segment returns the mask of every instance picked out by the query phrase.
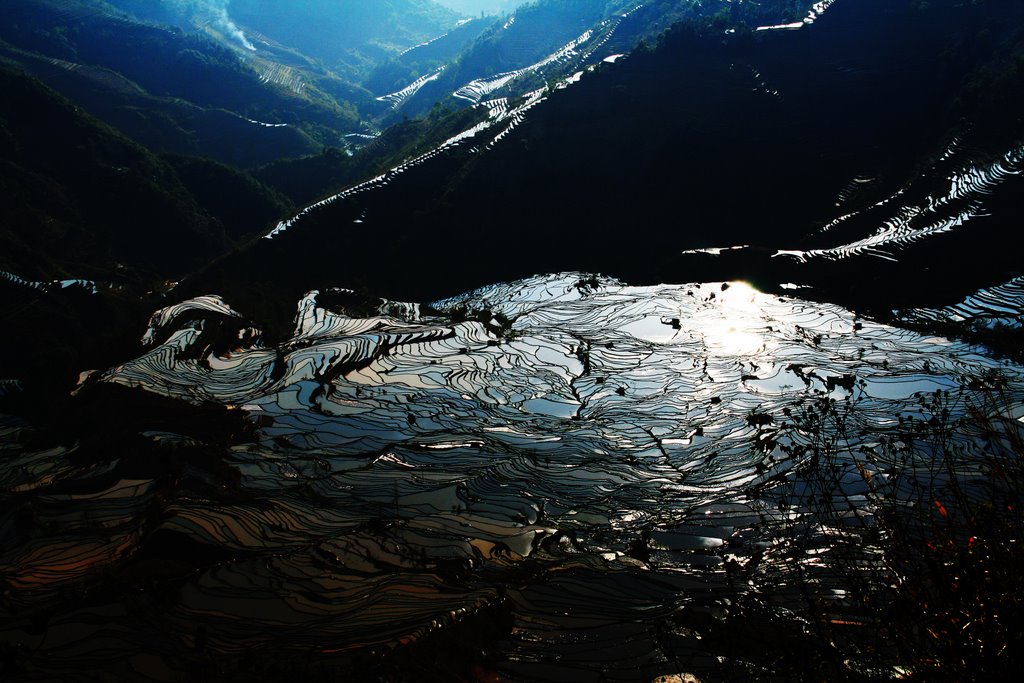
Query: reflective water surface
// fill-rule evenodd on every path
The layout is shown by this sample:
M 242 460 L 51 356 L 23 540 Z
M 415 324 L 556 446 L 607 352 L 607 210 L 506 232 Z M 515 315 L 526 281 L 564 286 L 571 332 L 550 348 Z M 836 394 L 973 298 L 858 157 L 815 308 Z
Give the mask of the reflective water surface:
M 35 506 L 40 532 L 11 536 L 0 557 L 8 616 L 0 636 L 30 651 L 27 680 L 62 675 L 87 663 L 132 680 L 174 680 L 195 661 L 284 661 L 298 670 L 325 661 L 362 661 L 469 628 L 487 639 L 479 651 L 464 651 L 482 680 L 645 680 L 688 673 L 713 681 L 755 670 L 742 643 L 720 638 L 721 626 L 742 605 L 758 605 L 761 621 L 746 621 L 759 638 L 770 638 L 760 624 L 801 624 L 809 584 L 843 613 L 848 585 L 832 569 L 830 552 L 850 530 L 873 524 L 866 495 L 871 478 L 894 476 L 880 443 L 899 437 L 904 420 L 929 418 L 925 398 L 967 396 L 986 390 L 979 380 L 999 373 L 1015 411 L 1024 406 L 1021 368 L 990 359 L 972 347 L 860 319 L 840 307 L 763 294 L 742 282 L 636 287 L 571 272 L 502 284 L 427 305 L 381 302 L 377 312 L 353 314 L 317 303 L 327 294 L 342 301 L 345 292 L 311 292 L 298 302 L 294 334 L 280 345 L 263 345 L 259 330 L 217 296 L 192 300 L 154 313 L 142 356 L 88 378 L 82 392 L 112 384 L 243 412 L 253 430 L 208 451 L 229 473 L 198 474 L 169 497 L 143 476 L 90 491 L 51 485 L 98 477 L 75 464 L 73 447 L 34 452 L 18 443 L 25 424 L 3 422 L 1 486 L 6 493 L 42 491 Z M 75 612 L 60 609 L 60 595 L 102 583 L 108 571 L 143 556 L 153 538 L 177 538 L 194 567 L 159 587 L 153 604 L 107 589 Z M 828 492 L 819 491 L 802 474 L 822 435 L 805 416 L 824 400 L 844 416 L 839 481 Z M 196 443 L 170 429 L 142 435 L 171 453 Z M 832 496 L 845 512 L 827 525 L 813 515 L 815 496 Z M 45 628 L 17 616 L 50 604 Z M 968 400 L 948 400 L 950 420 L 967 411 Z M 792 580 L 798 566 L 806 583 Z

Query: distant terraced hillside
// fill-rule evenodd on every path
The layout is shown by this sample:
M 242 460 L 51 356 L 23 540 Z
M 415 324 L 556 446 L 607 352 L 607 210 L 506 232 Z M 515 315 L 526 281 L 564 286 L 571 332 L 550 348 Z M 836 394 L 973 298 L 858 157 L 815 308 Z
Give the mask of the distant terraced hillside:
M 241 27 L 253 29 L 283 44 L 299 50 L 304 54 L 320 59 L 331 69 L 354 82 L 360 81 L 370 68 L 387 57 L 444 33 L 457 24 L 458 15 L 428 0 L 375 0 L 369 3 L 358 0 L 310 0 L 300 3 L 282 3 L 275 0 L 233 0 L 230 7 L 231 16 Z
M 271 262 L 280 281 L 367 286 L 399 298 L 417 290 L 439 295 L 456 288 L 568 266 L 581 270 L 607 272 L 633 282 L 748 278 L 766 285 L 804 284 L 850 303 L 879 310 L 954 301 L 980 286 L 991 286 L 1015 277 L 1012 252 L 991 246 L 1015 215 L 1016 166 L 1013 137 L 1024 132 L 1004 123 L 1012 108 L 1003 105 L 1019 88 L 978 90 L 977 80 L 1002 65 L 1012 65 L 1022 23 L 992 22 L 985 7 L 935 2 L 930 9 L 870 0 L 858 3 L 837 2 L 798 29 L 739 32 L 729 39 L 713 23 L 705 31 L 680 26 L 657 46 L 583 73 L 571 87 L 539 91 L 544 101 L 515 117 L 512 131 L 497 125 L 434 157 L 372 180 L 373 191 L 349 191 L 294 221 L 281 237 L 255 246 L 197 279 L 197 286 L 224 293 Z M 342 272 L 322 245 L 334 243 L 354 252 L 387 252 L 387 269 L 371 261 L 352 262 Z M 933 70 L 953 27 L 978 37 L 973 49 Z M 777 252 L 827 250 L 846 247 L 860 256 L 847 259 L 773 257 Z M 958 252 L 972 255 L 958 266 L 958 277 L 930 281 L 926 273 Z M 895 263 L 874 256 L 866 246 L 883 242 L 903 250 Z M 498 114 L 510 103 L 497 93 L 482 93 L 479 107 Z M 883 225 L 916 205 L 919 215 L 904 227 Z M 714 256 L 692 250 L 751 245 Z M 953 225 L 965 209 L 973 213 L 966 231 Z M 939 160 L 956 135 L 966 135 L 948 159 Z M 1003 139 L 983 139 L 988 128 L 1005 130 Z M 1024 2 L 1003 7 L 1010 17 L 1024 10 Z M 287 254 L 304 254 L 292 268 Z
M 280 62 L 257 61 L 201 33 L 144 23 L 93 0 L 12 0 L 4 6 L 5 20 L 0 25 L 0 55 L 84 106 L 88 111 L 156 150 L 190 154 L 208 154 L 226 162 L 247 165 L 309 153 L 325 143 L 340 143 L 343 134 L 357 129 L 359 116 L 352 103 L 337 101 L 303 80 Z M 286 130 L 253 127 L 249 121 L 288 124 Z

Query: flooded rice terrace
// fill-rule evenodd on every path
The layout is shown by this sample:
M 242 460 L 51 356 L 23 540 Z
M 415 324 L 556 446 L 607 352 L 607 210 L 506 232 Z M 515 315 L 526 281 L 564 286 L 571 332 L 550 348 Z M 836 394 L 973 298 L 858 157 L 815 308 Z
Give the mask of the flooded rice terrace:
M 911 425 L 951 425 L 987 407 L 997 385 L 1009 431 L 1024 413 L 1024 378 L 1019 367 L 992 359 L 973 347 L 860 319 L 836 306 L 759 293 L 744 283 L 631 287 L 606 278 L 564 273 L 498 285 L 428 305 L 382 302 L 374 311 L 345 292 L 311 292 L 299 302 L 294 335 L 282 344 L 264 346 L 254 325 L 216 296 L 193 299 L 154 314 L 141 357 L 84 379 L 83 393 L 109 383 L 240 412 L 252 428 L 226 447 L 207 450 L 213 463 L 183 476 L 170 493 L 142 477 L 82 493 L 72 486 L 114 466 L 76 464 L 73 447 L 34 452 L 18 445 L 22 424 L 4 425 L 2 486 L 11 496 L 41 492 L 32 504 L 38 531 L 8 532 L 0 562 L 6 588 L 2 637 L 30 680 L 69 676 L 87 666 L 121 679 L 177 680 L 184 674 L 241 679 L 243 671 L 335 675 L 335 679 L 520 680 L 744 680 L 781 671 L 807 642 L 829 642 L 852 672 L 880 666 L 886 656 L 864 646 L 880 629 L 853 592 L 865 579 L 894 582 L 875 523 L 880 491 L 893 495 L 908 484 L 941 488 L 933 444 Z M 118 570 L 146 558 L 146 545 L 173 538 L 182 552 L 153 583 L 110 585 Z M 971 455 L 994 448 L 980 431 L 967 425 L 950 429 L 948 447 L 963 456 L 962 477 L 982 481 Z M 196 447 L 195 439 L 167 430 L 144 434 L 162 450 Z

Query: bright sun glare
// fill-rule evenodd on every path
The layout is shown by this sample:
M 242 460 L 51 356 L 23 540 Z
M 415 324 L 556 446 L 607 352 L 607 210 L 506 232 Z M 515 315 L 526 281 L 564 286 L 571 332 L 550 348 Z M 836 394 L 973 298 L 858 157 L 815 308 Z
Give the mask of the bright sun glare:
M 765 325 L 757 299 L 762 294 L 745 282 L 738 281 L 728 283 L 729 288 L 716 294 L 717 305 L 705 311 L 699 323 L 699 328 L 710 351 L 723 355 L 743 355 L 755 353 L 763 349 L 765 340 L 761 332 Z

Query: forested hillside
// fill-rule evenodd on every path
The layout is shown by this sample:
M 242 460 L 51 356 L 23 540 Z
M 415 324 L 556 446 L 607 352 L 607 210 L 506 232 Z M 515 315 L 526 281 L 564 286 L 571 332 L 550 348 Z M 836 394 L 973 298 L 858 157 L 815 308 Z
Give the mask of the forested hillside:
M 440 296 L 461 287 L 566 267 L 612 273 L 634 282 L 679 281 L 690 277 L 747 278 L 767 284 L 807 280 L 870 307 L 964 295 L 974 286 L 1012 277 L 1017 267 L 1008 252 L 993 253 L 966 231 L 939 235 L 895 262 L 875 262 L 868 270 L 858 258 L 825 264 L 771 258 L 777 250 L 810 248 L 839 236 L 818 231 L 841 215 L 869 207 L 895 193 L 943 155 L 950 142 L 967 134 L 980 159 L 1003 154 L 1024 130 L 1012 102 L 1020 97 L 1021 24 L 990 21 L 985 7 L 948 2 L 917 9 L 871 0 L 837 5 L 806 32 L 738 32 L 724 37 L 718 22 L 681 25 L 663 38 L 656 49 L 638 51 L 622 62 L 602 66 L 570 88 L 556 90 L 511 133 L 482 154 L 454 151 L 394 179 L 378 192 L 365 193 L 310 213 L 280 238 L 260 242 L 197 279 L 196 290 L 230 291 L 251 272 L 268 273 L 267 263 L 279 264 L 260 286 L 273 282 L 358 284 L 402 298 L 417 290 Z M 984 257 L 959 266 L 962 277 L 934 282 L 921 277 L 935 262 L 934 249 L 968 250 L 972 242 Z M 388 267 L 356 259 L 338 271 L 335 254 L 313 248 L 329 239 L 357 252 L 377 250 L 388 254 Z M 1012 211 L 971 223 L 986 232 L 1004 230 Z M 687 250 L 744 245 L 751 248 L 713 258 Z M 916 191 L 938 193 L 949 180 L 930 176 Z M 948 53 L 949 31 L 957 32 L 966 49 Z M 846 188 L 857 178 L 871 178 L 854 197 Z M 286 266 L 285 252 L 306 254 L 294 267 Z M 994 80 L 1008 83 L 1006 89 L 981 86 Z M 624 244 L 614 237 L 625 229 L 632 237 Z M 907 38 L 899 43 L 887 39 L 894 31 Z

